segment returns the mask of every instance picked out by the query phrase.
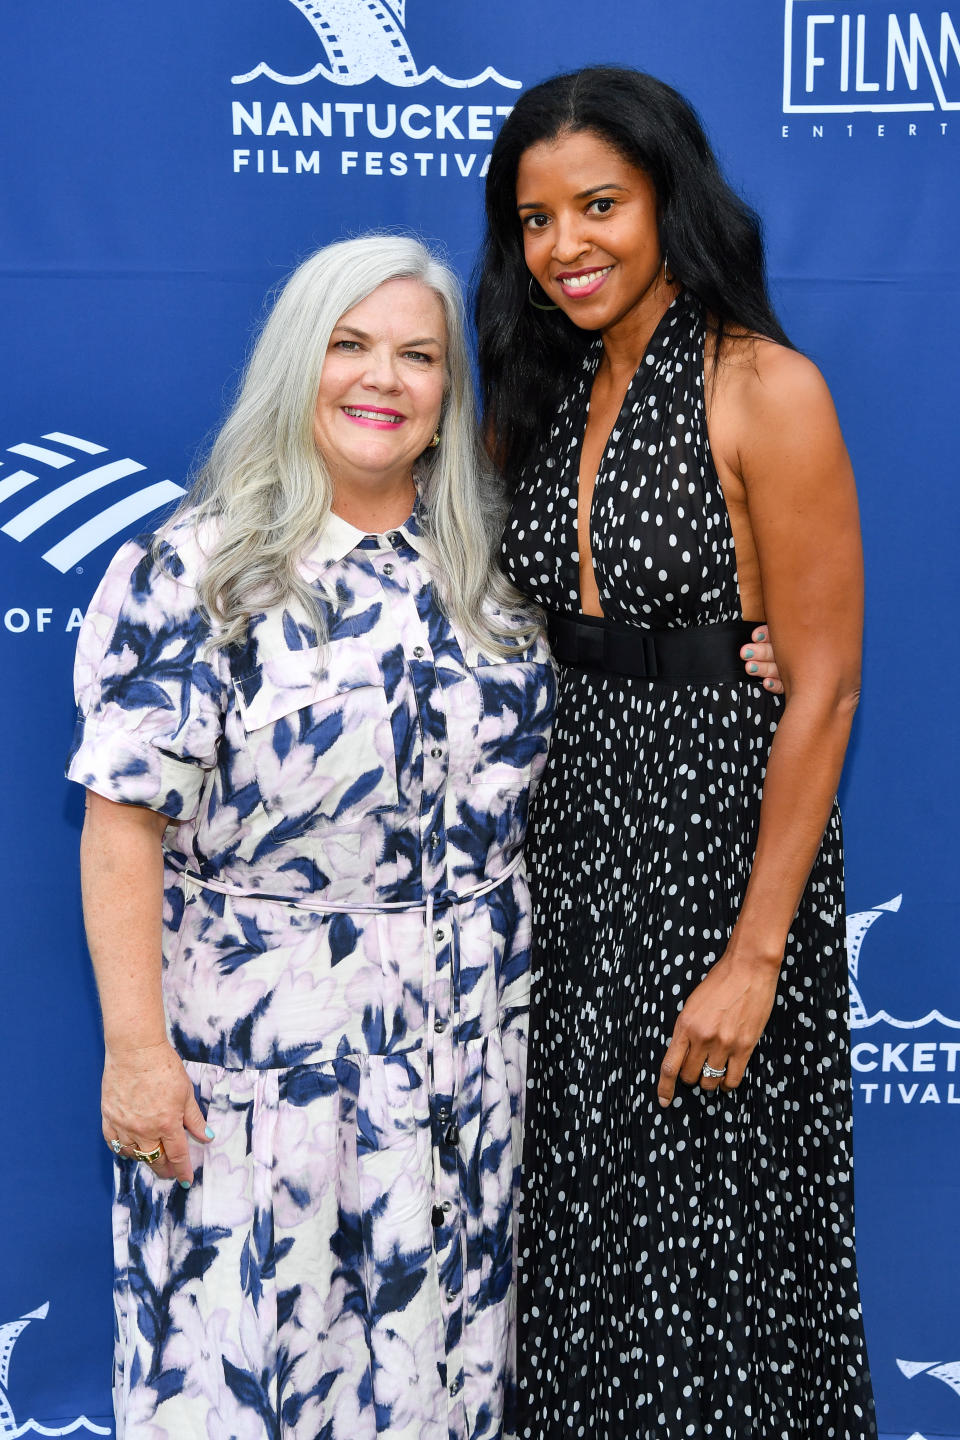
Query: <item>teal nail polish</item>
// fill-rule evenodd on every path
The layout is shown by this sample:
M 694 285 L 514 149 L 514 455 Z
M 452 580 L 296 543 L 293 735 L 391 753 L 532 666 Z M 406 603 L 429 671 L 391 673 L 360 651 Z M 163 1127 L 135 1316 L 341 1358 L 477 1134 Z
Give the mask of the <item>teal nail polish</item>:
M 748 647 L 744 652 L 745 658 L 750 659 L 754 659 L 754 650 Z
M 205 1134 L 207 1139 L 211 1139 L 215 1138 L 215 1133 L 213 1129 L 208 1125 L 205 1128 Z
M 767 638 L 767 635 L 765 631 L 762 631 L 758 633 L 757 639 L 761 642 L 765 642 Z
M 183 1180 L 181 1180 L 178 1182 L 182 1189 L 187 1190 L 191 1189 L 191 1182 Z
M 750 673 L 757 673 L 759 668 L 757 664 L 753 662 L 748 668 Z

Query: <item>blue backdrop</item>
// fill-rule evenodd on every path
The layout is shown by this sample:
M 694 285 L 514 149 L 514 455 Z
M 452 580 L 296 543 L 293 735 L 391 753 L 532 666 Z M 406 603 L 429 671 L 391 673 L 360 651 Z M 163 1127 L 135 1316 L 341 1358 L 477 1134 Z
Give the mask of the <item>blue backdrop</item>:
M 821 365 L 834 392 L 859 478 L 868 561 L 866 687 L 844 783 L 854 1043 L 859 1248 L 870 1349 L 883 1432 L 919 1440 L 960 1435 L 960 1320 L 957 1297 L 960 1089 L 960 983 L 956 961 L 956 755 L 946 731 L 957 701 L 954 552 L 958 501 L 955 437 L 960 203 L 960 4 L 926 0 L 891 9 L 892 0 L 609 1 L 588 11 L 572 0 L 489 1 L 401 0 L 246 0 L 246 4 L 131 6 L 128 0 L 49 0 L 5 16 L 0 294 L 3 371 L 0 442 L 0 641 L 5 698 L 0 715 L 6 822 L 0 1068 L 4 1096 L 0 1217 L 0 1434 L 113 1432 L 108 1395 L 111 1335 L 108 1154 L 98 1135 L 99 1015 L 81 934 L 76 856 L 83 797 L 59 777 L 72 721 L 71 660 L 78 619 L 113 548 L 178 493 L 202 439 L 217 423 L 268 291 L 316 244 L 376 225 L 406 226 L 440 242 L 466 277 L 477 245 L 483 176 L 495 126 L 522 86 L 580 64 L 612 59 L 648 69 L 681 88 L 701 110 L 732 179 L 766 217 L 774 291 L 789 333 Z

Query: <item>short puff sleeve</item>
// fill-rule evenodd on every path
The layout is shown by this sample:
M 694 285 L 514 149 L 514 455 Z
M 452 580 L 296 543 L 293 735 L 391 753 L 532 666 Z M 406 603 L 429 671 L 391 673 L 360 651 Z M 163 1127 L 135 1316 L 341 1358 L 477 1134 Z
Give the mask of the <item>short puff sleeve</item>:
M 209 644 L 210 626 L 198 604 L 195 587 L 180 552 L 164 542 L 155 558 L 149 537 L 127 542 L 114 557 L 87 611 L 79 633 L 74 676 L 78 716 L 66 776 L 112 801 L 147 807 L 181 822 L 196 816 L 206 775 L 216 763 L 226 701 L 226 687 L 220 672 L 223 654 Z

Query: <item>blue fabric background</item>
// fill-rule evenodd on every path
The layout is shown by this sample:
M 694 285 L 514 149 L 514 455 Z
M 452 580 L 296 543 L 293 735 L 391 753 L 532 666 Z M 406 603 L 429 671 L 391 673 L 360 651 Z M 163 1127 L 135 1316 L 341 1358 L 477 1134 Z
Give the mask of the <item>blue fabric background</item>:
M 960 1322 L 956 1305 L 960 1098 L 960 996 L 956 944 L 956 623 L 958 228 L 960 220 L 960 5 L 914 0 L 916 21 L 890 0 L 742 0 L 721 7 L 696 0 L 613 0 L 587 11 L 570 0 L 490 0 L 483 6 L 403 0 L 328 0 L 325 12 L 340 36 L 329 52 L 295 0 L 132 6 L 125 0 L 53 0 L 6 15 L 0 168 L 0 356 L 0 626 L 5 903 L 0 1021 L 3 1181 L 0 1191 L 0 1435 L 112 1428 L 109 1417 L 110 1309 L 109 1157 L 98 1136 L 98 1013 L 81 931 L 76 859 L 83 798 L 59 778 L 72 718 L 70 671 L 76 622 L 112 549 L 147 520 L 129 522 L 62 572 L 43 557 L 58 541 L 117 502 L 163 480 L 183 483 L 202 439 L 216 426 L 268 292 L 311 247 L 376 225 L 410 227 L 440 242 L 465 278 L 476 254 L 487 131 L 518 91 L 493 77 L 467 88 L 449 83 L 493 70 L 525 85 L 583 63 L 614 60 L 645 68 L 680 87 L 701 110 L 731 179 L 765 215 L 774 292 L 789 333 L 821 366 L 833 390 L 859 478 L 869 570 L 865 692 L 843 786 L 850 910 L 856 914 L 861 1021 L 854 1031 L 859 1257 L 882 1430 L 916 1440 L 960 1435 Z M 20 538 L 14 517 L 76 475 L 128 456 L 145 468 L 85 496 Z M 387 63 L 355 38 L 356 16 L 375 9 L 400 33 L 419 76 L 434 66 L 444 76 L 405 86 L 364 72 Z M 428 136 L 375 138 L 349 107 L 371 104 L 382 129 L 392 104 Z M 300 136 L 302 105 L 331 105 L 331 135 Z M 233 133 L 232 103 L 251 115 L 256 100 L 275 134 Z M 293 85 L 268 76 L 233 84 L 263 62 L 287 78 L 337 64 L 341 70 Z M 61 468 L 7 449 L 25 442 L 74 458 Z M 97 456 L 41 438 L 57 431 L 105 447 Z M 3 485 L 19 469 L 37 477 L 15 494 Z M 406 175 L 389 174 L 392 153 L 405 155 Z M 251 152 L 235 174 L 234 149 Z M 46 1316 L 13 1325 L 47 1303 Z

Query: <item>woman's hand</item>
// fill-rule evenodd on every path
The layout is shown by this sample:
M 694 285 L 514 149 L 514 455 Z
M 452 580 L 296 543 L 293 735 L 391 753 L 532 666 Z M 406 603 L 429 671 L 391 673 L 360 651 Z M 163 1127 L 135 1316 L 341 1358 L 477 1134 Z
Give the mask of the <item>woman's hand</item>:
M 102 1116 L 104 1137 L 113 1150 L 115 1140 L 119 1141 L 128 1156 L 135 1149 L 150 1151 L 162 1144 L 164 1153 L 150 1168 L 161 1179 L 177 1178 L 185 1188 L 192 1182 L 193 1172 L 187 1141 L 188 1134 L 203 1144 L 213 1137 L 198 1106 L 191 1083 L 177 1054 L 167 1042 L 118 1050 L 106 1048 L 102 1087 Z
M 769 641 L 769 633 L 767 625 L 761 625 L 753 630 L 750 643 L 741 647 L 739 654 L 745 663 L 745 668 L 749 677 L 755 680 L 762 680 L 764 688 L 771 693 L 782 694 L 784 689 L 778 669 L 773 647 Z
M 774 1004 L 779 968 L 768 961 L 738 959 L 728 950 L 713 966 L 688 999 L 680 1012 L 662 1065 L 657 1088 L 660 1106 L 667 1106 L 673 1101 L 677 1078 L 689 1085 L 699 1084 L 704 1091 L 721 1087 L 730 1091 L 740 1084 L 748 1061 L 768 1020 Z M 718 1077 L 703 1076 L 703 1065 L 726 1072 Z

